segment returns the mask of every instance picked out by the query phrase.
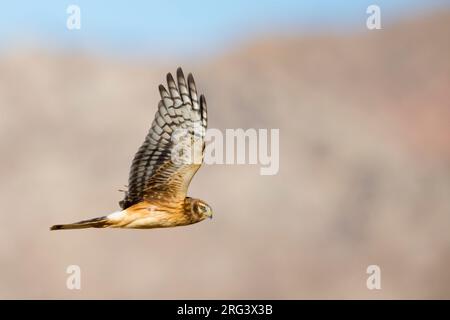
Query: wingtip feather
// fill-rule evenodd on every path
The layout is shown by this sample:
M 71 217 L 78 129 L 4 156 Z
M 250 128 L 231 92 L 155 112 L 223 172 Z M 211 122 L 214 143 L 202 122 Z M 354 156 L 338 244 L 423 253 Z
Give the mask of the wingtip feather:
M 173 83 L 173 86 L 175 86 L 175 82 L 173 77 L 171 73 L 168 73 L 166 77 L 167 82 L 169 87 L 170 88 Z
M 181 67 L 178 67 L 177 70 L 177 77 L 180 77 L 184 78 L 184 74 Z

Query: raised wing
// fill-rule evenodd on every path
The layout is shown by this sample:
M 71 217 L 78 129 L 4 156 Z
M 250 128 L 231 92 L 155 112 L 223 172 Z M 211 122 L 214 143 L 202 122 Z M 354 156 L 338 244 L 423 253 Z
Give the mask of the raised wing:
M 176 84 L 171 74 L 167 74 L 167 81 L 168 91 L 163 85 L 159 86 L 161 98 L 155 118 L 143 144 L 135 155 L 130 172 L 128 188 L 124 200 L 120 201 L 120 206 L 124 209 L 143 200 L 176 203 L 183 201 L 186 196 L 189 183 L 203 161 L 204 141 L 207 125 L 207 111 L 206 100 L 202 94 L 199 100 L 193 76 L 189 74 L 186 82 L 183 72 L 178 67 Z

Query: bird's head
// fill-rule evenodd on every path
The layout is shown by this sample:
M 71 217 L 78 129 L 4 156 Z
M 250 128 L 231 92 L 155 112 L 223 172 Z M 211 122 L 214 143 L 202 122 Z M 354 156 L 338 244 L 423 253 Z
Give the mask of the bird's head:
M 191 206 L 191 213 L 196 216 L 201 220 L 203 220 L 207 218 L 212 218 L 213 214 L 213 212 L 210 206 L 205 202 L 199 199 L 192 199 Z

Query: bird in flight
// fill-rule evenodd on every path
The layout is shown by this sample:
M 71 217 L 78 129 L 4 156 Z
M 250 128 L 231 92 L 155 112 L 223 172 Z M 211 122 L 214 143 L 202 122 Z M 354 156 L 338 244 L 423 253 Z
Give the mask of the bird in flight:
M 182 70 L 178 68 L 176 76 L 176 83 L 171 73 L 167 74 L 167 89 L 162 85 L 158 86 L 161 97 L 154 120 L 144 142 L 134 157 L 130 171 L 128 189 L 123 200 L 119 203 L 122 210 L 105 216 L 69 224 L 53 225 L 50 230 L 94 228 L 132 228 L 139 229 L 173 227 L 187 225 L 202 221 L 207 218 L 212 218 L 212 209 L 207 203 L 199 199 L 187 197 L 188 187 L 192 178 L 201 166 L 205 145 L 204 141 L 207 125 L 207 107 L 204 95 L 198 96 L 196 86 L 191 73 L 186 80 Z

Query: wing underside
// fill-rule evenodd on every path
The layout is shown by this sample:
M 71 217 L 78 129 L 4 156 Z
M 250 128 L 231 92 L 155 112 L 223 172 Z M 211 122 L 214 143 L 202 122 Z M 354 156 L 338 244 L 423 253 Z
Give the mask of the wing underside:
M 167 76 L 167 89 L 162 85 L 158 86 L 161 97 L 154 120 L 144 142 L 136 154 L 131 166 L 128 186 L 128 190 L 125 194 L 125 198 L 119 203 L 123 210 L 143 200 L 152 200 L 176 202 L 184 201 L 190 181 L 202 163 L 204 146 L 204 141 L 207 125 L 207 109 L 204 95 L 198 96 L 194 80 L 191 74 L 188 75 L 187 82 L 180 67 L 177 71 L 176 83 L 170 72 Z

